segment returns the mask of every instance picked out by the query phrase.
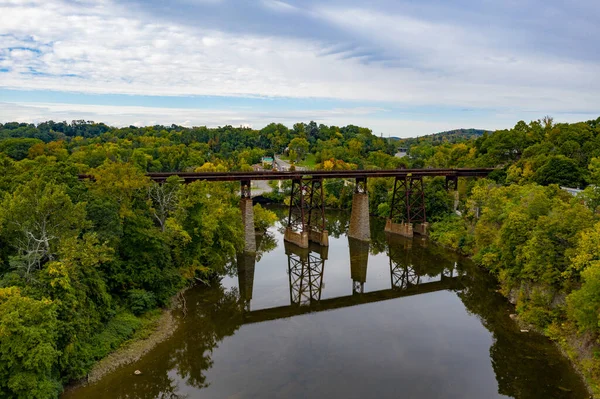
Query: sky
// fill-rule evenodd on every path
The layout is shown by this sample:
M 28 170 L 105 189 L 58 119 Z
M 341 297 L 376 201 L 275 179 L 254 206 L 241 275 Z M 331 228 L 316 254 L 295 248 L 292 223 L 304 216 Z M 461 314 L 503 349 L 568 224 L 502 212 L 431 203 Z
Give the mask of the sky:
M 513 127 L 518 120 L 532 121 L 548 115 L 560 123 L 587 120 L 600 117 L 600 1 L 594 0 L 409 0 L 305 0 L 299 1 L 259 0 L 0 0 L 0 122 L 17 121 L 25 122 L 91 120 L 117 126 L 171 124 L 190 126 L 244 125 L 259 129 L 272 122 L 292 124 L 311 121 L 340 126 L 351 124 L 368 127 L 377 135 L 406 137 L 459 128 L 501 129 Z

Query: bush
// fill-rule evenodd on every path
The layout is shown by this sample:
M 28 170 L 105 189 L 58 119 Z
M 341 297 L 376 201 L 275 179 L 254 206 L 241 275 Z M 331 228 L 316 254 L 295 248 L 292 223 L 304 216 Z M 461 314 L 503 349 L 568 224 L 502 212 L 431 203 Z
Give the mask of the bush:
M 380 203 L 377 208 L 377 215 L 382 218 L 386 218 L 386 220 L 389 216 L 390 211 L 390 207 L 388 203 Z
M 128 291 L 128 297 L 129 307 L 135 315 L 139 315 L 147 311 L 156 307 L 157 303 L 155 294 L 147 291 L 143 289 L 133 289 Z
M 466 223 L 464 220 L 457 216 L 452 214 L 447 216 L 441 220 L 432 224 L 430 234 L 431 238 L 442 245 L 465 254 L 471 254 L 473 250 L 474 240 L 473 235 L 469 234 Z
M 91 356 L 94 360 L 101 359 L 121 345 L 125 341 L 130 338 L 133 334 L 141 325 L 141 321 L 132 314 L 128 312 L 124 312 L 117 315 L 107 323 L 103 331 L 93 337 L 89 345 L 91 350 Z
M 269 210 L 263 208 L 260 204 L 256 204 L 253 208 L 254 216 L 254 224 L 255 230 L 261 231 L 265 231 L 277 221 L 278 219 L 277 215 L 273 212 Z
M 581 275 L 584 281 L 580 289 L 574 291 L 567 297 L 568 309 L 568 315 L 570 319 L 574 320 L 581 331 L 587 331 L 593 333 L 597 333 L 599 329 L 600 289 L 600 262 L 596 261 L 583 271 Z

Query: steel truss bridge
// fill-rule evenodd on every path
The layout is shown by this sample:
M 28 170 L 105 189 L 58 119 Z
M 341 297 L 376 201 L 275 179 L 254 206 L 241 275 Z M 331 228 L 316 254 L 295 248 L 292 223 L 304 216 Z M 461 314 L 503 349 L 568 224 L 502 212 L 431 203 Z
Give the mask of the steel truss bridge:
M 488 176 L 495 169 L 489 168 L 466 168 L 450 169 L 429 168 L 425 169 L 405 169 L 278 171 L 228 172 L 184 172 L 150 173 L 145 175 L 153 181 L 160 183 L 165 182 L 169 177 L 176 176 L 184 183 L 191 183 L 196 181 L 223 182 L 240 181 L 240 188 L 242 216 L 246 233 L 246 251 L 252 252 L 256 250 L 251 225 L 253 221 L 251 181 L 292 180 L 290 204 L 286 232 L 283 239 L 307 249 L 310 241 L 324 246 L 328 246 L 328 234 L 325 228 L 325 220 L 324 179 L 355 179 L 355 185 L 349 236 L 365 241 L 370 241 L 369 218 L 369 205 L 367 185 L 368 178 L 395 178 L 386 231 L 392 233 L 410 237 L 415 233 L 426 235 L 428 229 L 423 178 L 440 176 L 446 179 L 446 190 L 457 190 L 459 178 L 475 178 Z M 94 175 L 79 175 L 80 179 L 94 179 Z

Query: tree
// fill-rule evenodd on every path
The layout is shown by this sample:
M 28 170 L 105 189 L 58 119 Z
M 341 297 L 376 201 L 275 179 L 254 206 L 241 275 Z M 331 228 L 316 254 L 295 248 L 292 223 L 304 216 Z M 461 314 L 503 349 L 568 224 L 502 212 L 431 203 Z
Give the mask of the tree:
M 81 230 L 87 225 L 85 218 L 85 203 L 74 204 L 66 193 L 66 186 L 49 183 L 44 183 L 40 178 L 32 180 L 21 186 L 12 194 L 8 194 L 4 199 L 0 213 L 0 222 L 4 227 L 4 233 L 17 253 L 12 259 L 11 264 L 28 282 L 32 279 L 35 272 L 39 270 L 44 262 L 54 260 L 61 240 L 77 236 Z
M 293 151 L 296 153 L 296 158 L 293 160 L 297 161 L 305 157 L 309 150 L 309 142 L 305 138 L 297 137 L 290 142 L 289 147 L 290 152 Z
M 145 176 L 143 172 L 133 164 L 107 161 L 101 166 L 91 171 L 95 181 L 89 185 L 92 193 L 105 198 L 113 199 L 119 204 L 121 217 L 125 216 L 131 212 L 131 207 L 134 197 L 149 185 L 149 178 Z
M 561 186 L 574 187 L 579 187 L 584 181 L 582 172 L 574 161 L 564 156 L 560 155 L 561 156 L 551 156 L 548 160 L 542 167 L 537 170 L 534 177 L 535 181 L 542 185 L 557 184 Z
M 166 219 L 173 214 L 177 207 L 178 201 L 178 197 L 180 190 L 180 179 L 176 176 L 170 176 L 163 184 L 153 183 L 148 187 L 148 193 L 153 205 L 151 209 L 154 216 L 158 222 L 162 231 L 164 232 Z
M 60 354 L 56 347 L 57 331 L 56 309 L 54 303 L 46 299 L 38 300 L 22 295 L 18 287 L 0 288 L 0 396 L 20 398 L 35 398 L 44 399 L 57 396 L 61 389 L 60 384 L 53 372 L 54 367 Z
M 266 231 L 269 227 L 273 225 L 278 219 L 277 215 L 273 212 L 267 209 L 265 209 L 259 204 L 253 205 L 254 218 L 254 222 L 255 230 L 262 232 Z

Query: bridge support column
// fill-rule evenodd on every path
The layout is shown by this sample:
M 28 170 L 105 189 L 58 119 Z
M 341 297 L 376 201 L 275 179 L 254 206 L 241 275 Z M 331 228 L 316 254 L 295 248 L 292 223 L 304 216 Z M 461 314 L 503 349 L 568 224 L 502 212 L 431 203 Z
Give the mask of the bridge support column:
M 295 232 L 292 228 L 288 226 L 284 233 L 284 240 L 288 242 L 292 243 L 302 248 L 309 248 L 309 239 L 308 232 Z
M 308 248 L 309 240 L 323 246 L 329 246 L 328 233 L 325 227 L 324 202 L 323 179 L 308 179 L 293 179 L 292 184 L 288 222 L 284 235 L 284 240 L 295 244 L 302 248 Z
M 256 253 L 256 242 L 253 212 L 253 203 L 251 198 L 250 185 L 250 181 L 241 181 L 241 196 L 240 205 L 242 217 L 242 221 L 244 230 L 244 252 Z
M 360 294 L 364 293 L 364 283 L 366 282 L 369 251 L 369 247 L 370 243 L 367 241 L 356 239 L 357 238 L 348 237 L 350 256 L 351 276 L 353 283 L 353 294 Z
M 255 271 L 256 253 L 244 252 L 242 253 L 238 253 L 237 258 L 237 264 L 238 284 L 240 299 L 244 305 L 245 310 L 250 312 L 250 305 L 253 294 L 253 283 Z
M 413 232 L 423 236 L 427 236 L 428 234 L 429 228 L 429 224 L 428 222 L 425 222 L 421 223 L 415 223 L 413 227 Z
M 385 228 L 385 232 L 393 234 L 398 234 L 407 237 L 412 238 L 414 234 L 413 229 L 413 224 L 403 222 L 399 223 L 394 223 L 391 219 L 387 219 Z
M 351 215 L 349 230 L 348 236 L 359 240 L 366 241 L 370 241 L 370 229 L 369 206 L 369 200 L 367 188 L 367 177 L 362 178 L 357 178 L 356 181 L 355 192 L 353 196 Z
M 414 233 L 423 235 L 427 235 L 429 226 L 426 220 L 426 214 L 423 185 L 423 180 L 421 176 L 411 176 L 410 174 L 404 178 L 397 177 L 394 184 L 392 203 L 390 209 L 390 215 L 386 223 L 385 231 L 389 233 L 401 235 L 407 237 L 413 237 Z M 396 222 L 400 219 L 400 223 Z

